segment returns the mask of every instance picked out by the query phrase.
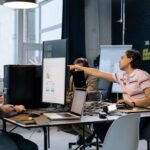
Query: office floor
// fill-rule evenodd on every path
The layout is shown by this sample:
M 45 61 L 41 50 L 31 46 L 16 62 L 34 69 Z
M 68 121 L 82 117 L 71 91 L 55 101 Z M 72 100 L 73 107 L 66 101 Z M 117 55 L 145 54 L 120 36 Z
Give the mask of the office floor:
M 51 140 L 50 144 L 50 148 L 47 150 L 69 150 L 68 147 L 68 142 L 75 142 L 77 138 L 77 136 L 66 133 L 61 131 L 56 128 L 58 127 L 52 127 L 50 131 L 50 139 L 51 137 L 50 142 Z M 26 138 L 27 138 L 33 141 L 38 144 L 39 150 L 43 150 L 43 133 L 42 129 L 38 128 L 40 129 L 26 129 L 18 128 L 13 131 L 20 134 L 21 134 Z M 146 142 L 142 140 L 143 141 L 140 141 L 138 150 L 146 150 Z M 91 147 L 93 148 L 86 148 L 86 150 L 95 150 L 95 147 Z M 11 127 L 10 128 L 11 130 Z

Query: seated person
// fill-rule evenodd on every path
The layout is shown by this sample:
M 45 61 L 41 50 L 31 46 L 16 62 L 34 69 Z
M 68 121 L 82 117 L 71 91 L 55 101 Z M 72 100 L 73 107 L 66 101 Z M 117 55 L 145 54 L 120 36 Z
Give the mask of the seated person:
M 86 89 L 88 93 L 89 95 L 89 93 L 93 93 L 93 94 L 97 91 L 98 87 L 98 78 L 96 76 L 90 75 L 89 75 L 85 72 L 84 71 L 86 85 Z M 73 93 L 76 87 L 74 85 L 73 81 L 73 77 L 71 74 L 70 78 L 68 91 L 67 89 L 67 104 L 70 104 L 71 104 L 73 97 Z M 76 65 L 74 64 L 85 67 L 89 67 L 89 66 L 88 62 L 86 58 L 79 58 L 75 59 L 75 60 L 73 64 Z M 76 69 L 74 69 L 74 71 L 79 71 Z M 69 109 L 70 109 L 70 105 L 69 105 Z
M 115 73 L 111 73 L 103 72 L 103 71 L 92 68 L 85 67 L 78 65 L 70 65 L 70 70 L 79 69 L 77 70 L 82 70 L 88 74 L 90 75 L 94 75 L 100 78 L 102 78 L 108 80 L 112 82 L 117 82 L 121 86 L 123 93 L 123 99 L 119 100 L 118 100 L 117 104 L 124 103 L 130 105 L 128 106 L 136 107 L 134 106 L 141 107 L 150 106 L 150 76 L 147 72 L 140 69 L 139 68 L 141 61 L 141 56 L 139 52 L 135 50 L 131 49 L 132 50 L 127 50 L 121 57 L 119 64 L 120 69 L 124 71 L 124 73 L 118 73 L 120 72 Z M 98 124 L 100 123 L 94 124 L 94 126 L 95 132 L 101 140 L 103 142 L 104 139 L 107 131 L 111 123 L 107 122 L 108 123 L 104 123 Z M 144 121 L 139 122 L 141 123 L 140 130 L 144 125 Z
M 83 74 L 85 75 L 86 85 L 86 89 L 88 93 L 93 93 L 97 91 L 98 81 L 97 83 L 98 79 L 98 78 L 94 76 L 86 74 L 86 72 Z M 71 76 L 70 79 L 70 83 L 69 88 L 67 94 L 67 108 L 70 109 L 70 108 L 72 101 L 73 97 L 73 93 L 76 87 L 74 85 L 73 80 L 73 76 Z M 68 128 L 67 126 L 62 129 L 64 131 L 69 132 L 73 134 L 77 134 L 80 135 L 79 138 L 79 142 L 83 141 L 82 140 L 82 136 L 83 132 L 82 130 L 82 126 L 78 125 L 73 125 L 72 128 Z M 74 62 L 73 64 L 76 65 L 74 64 L 85 67 L 89 67 L 89 66 L 88 62 L 86 58 L 77 58 Z M 85 127 L 85 137 L 89 137 L 92 133 L 90 129 L 87 127 Z M 76 68 L 74 71 L 78 71 Z M 70 105 L 68 105 L 69 103 Z
M 92 92 L 93 90 L 93 92 L 97 90 L 97 82 L 98 78 L 94 76 L 90 75 L 89 75 L 85 72 L 84 72 L 86 83 L 86 88 L 87 92 Z M 86 58 L 77 58 L 74 62 L 73 64 L 76 65 L 74 64 L 85 67 L 89 67 L 89 66 L 88 62 Z M 70 91 L 74 91 L 75 87 L 73 81 L 73 76 L 71 76 L 70 79 L 70 84 L 69 89 Z M 78 69 L 73 70 L 76 71 L 78 71 Z
M 6 142 L 7 141 L 7 137 L 17 146 L 18 150 L 38 150 L 38 146 L 34 143 L 31 141 L 27 139 L 24 139 L 22 136 L 15 133 L 10 132 L 0 131 L 0 133 L 1 137 L 6 138 Z M 9 104 L 1 104 L 0 107 L 0 112 L 1 114 L 8 113 L 15 110 L 15 111 L 20 112 L 25 111 L 25 107 L 22 105 L 16 105 L 16 106 Z M 0 140 L 0 149 L 7 147 L 7 145 L 6 145 L 2 142 Z M 11 150 L 11 145 L 9 145 L 10 147 Z M 9 144 L 8 142 L 7 144 Z

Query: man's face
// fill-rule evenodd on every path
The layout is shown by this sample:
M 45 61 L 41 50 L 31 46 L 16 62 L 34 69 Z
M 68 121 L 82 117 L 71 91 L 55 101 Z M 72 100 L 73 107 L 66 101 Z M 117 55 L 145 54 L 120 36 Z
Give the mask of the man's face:
M 132 60 L 132 58 L 128 58 L 126 54 L 125 54 L 123 55 L 122 55 L 119 62 L 119 66 L 121 70 L 125 70 L 130 64 Z

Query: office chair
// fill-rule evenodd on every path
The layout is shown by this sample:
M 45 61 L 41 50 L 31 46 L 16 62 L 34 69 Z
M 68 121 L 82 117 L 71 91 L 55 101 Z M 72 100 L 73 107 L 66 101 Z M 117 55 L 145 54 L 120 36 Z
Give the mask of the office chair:
M 148 119 L 146 123 L 147 124 L 144 124 L 142 128 L 140 130 L 140 140 L 146 140 L 147 144 L 147 150 L 150 150 L 150 124 L 149 120 L 148 122 L 149 118 L 141 118 L 141 120 L 144 119 Z
M 77 148 L 76 146 L 75 150 L 80 150 L 78 149 L 83 150 L 84 149 L 83 146 L 88 147 L 88 148 L 91 147 L 95 146 L 98 147 L 102 147 L 102 143 L 100 143 L 98 138 L 95 134 L 94 132 L 90 137 L 86 138 L 84 142 L 85 142 L 83 145 L 83 140 L 81 143 L 75 142 L 71 142 L 68 144 L 68 148 L 71 150 L 73 145 L 74 147 L 76 144 Z M 96 141 L 94 143 L 93 140 L 95 137 Z
M 113 122 L 108 131 L 104 140 L 103 146 L 102 149 L 103 150 L 137 150 L 138 146 L 139 138 L 139 128 L 140 114 L 130 114 L 121 117 Z
M 14 150 L 19 150 L 19 149 L 13 140 L 4 132 L 0 132 L 0 150 L 11 150 L 9 149 Z
M 96 101 L 94 102 L 101 100 L 99 101 L 104 101 L 109 99 L 110 97 L 110 95 L 112 87 L 112 83 L 104 79 L 100 79 L 98 82 L 98 90 L 95 92 L 91 92 L 87 94 L 87 101 Z M 80 144 L 77 142 L 69 142 L 68 146 L 70 150 L 72 147 L 72 146 L 77 145 L 80 147 L 81 145 L 82 147 L 82 143 Z M 96 143 L 98 142 L 89 142 L 85 145 L 90 146 L 96 146 Z M 90 135 L 94 137 L 92 138 L 96 138 L 96 141 L 98 141 L 98 138 L 93 134 L 94 135 Z M 99 146 L 101 147 L 102 144 L 100 142 Z

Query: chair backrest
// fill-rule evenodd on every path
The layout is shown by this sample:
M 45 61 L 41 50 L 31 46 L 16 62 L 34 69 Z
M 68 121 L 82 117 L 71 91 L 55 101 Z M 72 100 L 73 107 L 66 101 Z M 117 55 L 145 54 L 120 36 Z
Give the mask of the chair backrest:
M 113 122 L 108 131 L 104 140 L 103 146 L 102 150 L 137 150 L 139 141 L 139 130 L 140 114 L 136 113 L 135 114 L 131 114 L 123 116 Z
M 10 137 L 10 136 L 6 134 L 8 133 L 2 132 L 0 131 L 0 150 L 19 150 L 19 149 L 15 143 Z

